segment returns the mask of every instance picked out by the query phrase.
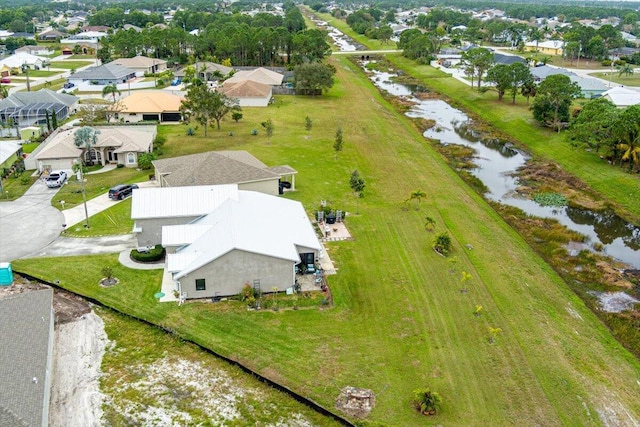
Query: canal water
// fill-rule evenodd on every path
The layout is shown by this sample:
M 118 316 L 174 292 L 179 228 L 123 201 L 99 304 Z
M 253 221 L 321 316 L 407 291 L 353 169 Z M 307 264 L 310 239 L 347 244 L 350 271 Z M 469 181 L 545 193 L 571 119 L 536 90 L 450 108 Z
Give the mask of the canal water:
M 473 148 L 475 152 L 474 163 L 478 166 L 470 172 L 483 182 L 488 189 L 485 196 L 491 200 L 519 208 L 528 214 L 539 217 L 556 219 L 568 228 L 587 236 L 586 245 L 574 245 L 572 250 L 577 251 L 582 248 L 591 249 L 596 245 L 602 245 L 604 253 L 623 262 L 636 269 L 640 269 L 640 228 L 628 223 L 612 212 L 596 212 L 584 209 L 543 206 L 532 200 L 521 197 L 515 191 L 518 186 L 517 178 L 513 176 L 518 168 L 525 164 L 530 157 L 507 142 L 490 138 L 475 131 L 470 127 L 471 121 L 467 115 L 442 100 L 433 99 L 421 100 L 414 96 L 415 87 L 393 82 L 394 74 L 376 71 L 371 71 L 371 79 L 376 86 L 396 96 L 400 96 L 415 104 L 406 116 L 435 120 L 436 125 L 424 132 L 424 136 L 437 140 L 444 144 L 457 144 Z

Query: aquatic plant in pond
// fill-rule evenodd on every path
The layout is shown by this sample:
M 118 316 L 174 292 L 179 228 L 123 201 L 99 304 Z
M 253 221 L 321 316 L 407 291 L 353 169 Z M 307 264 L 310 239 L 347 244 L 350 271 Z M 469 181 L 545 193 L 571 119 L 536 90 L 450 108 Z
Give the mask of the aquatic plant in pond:
M 543 192 L 541 193 L 537 193 L 533 195 L 533 200 L 537 203 L 542 206 L 546 206 L 561 207 L 567 206 L 568 201 L 565 197 L 557 193 Z

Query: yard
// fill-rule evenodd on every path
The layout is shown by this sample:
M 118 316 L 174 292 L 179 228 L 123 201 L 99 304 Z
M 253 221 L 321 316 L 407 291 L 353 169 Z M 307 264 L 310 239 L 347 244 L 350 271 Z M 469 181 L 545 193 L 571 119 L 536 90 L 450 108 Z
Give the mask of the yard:
M 636 72 L 630 76 L 624 75 L 621 76 L 617 70 L 614 70 L 613 73 L 606 73 L 602 72 L 598 73 L 593 73 L 590 75 L 606 80 L 610 80 L 614 83 L 625 86 L 640 87 L 640 72 Z
M 331 58 L 337 69 L 336 86 L 324 97 L 280 97 L 267 109 L 244 109 L 240 124 L 226 119 L 220 131 L 211 128 L 206 139 L 200 127 L 192 137 L 186 136 L 186 125 L 160 127 L 160 134 L 166 136 L 165 157 L 212 149 L 246 149 L 269 166 L 287 164 L 297 169 L 296 191 L 286 196 L 301 200 L 309 212 L 316 211 L 321 200 L 338 209 L 351 212 L 347 219 L 354 240 L 330 243 L 328 249 L 339 273 L 328 278 L 336 305 L 332 309 L 248 312 L 242 305 L 206 303 L 158 304 L 153 297 L 160 287 L 160 272 L 131 271 L 117 264 L 117 255 L 59 259 L 40 258 L 16 260 L 13 268 L 46 279 L 169 329 L 242 363 L 331 409 L 343 386 L 373 389 L 377 402 L 369 420 L 394 425 L 442 424 L 447 425 L 587 425 L 605 423 L 597 414 L 612 414 L 621 425 L 633 425 L 640 417 L 640 363 L 615 340 L 599 320 L 567 286 L 494 211 L 457 176 L 406 118 L 394 111 L 354 65 L 344 58 Z M 412 390 L 429 386 L 444 397 L 440 414 L 426 419 L 411 407 Z M 454 249 L 448 260 L 430 249 L 434 234 L 424 230 L 425 215 L 435 220 L 435 233 L 449 231 Z M 363 198 L 357 201 L 349 188 L 349 177 L 356 168 L 367 183 Z M 495 117 L 509 108 L 472 91 L 465 103 L 496 107 Z M 109 289 L 98 286 L 103 266 L 110 266 L 122 283 Z M 403 210 L 403 201 L 418 188 L 427 195 L 420 207 Z M 501 122 L 525 133 L 521 116 L 510 114 Z M 332 149 L 337 128 L 344 130 L 344 150 L 338 153 Z M 452 79 L 435 78 L 434 84 L 462 92 Z M 268 139 L 259 123 L 271 118 L 274 124 L 274 135 Z M 560 153 L 565 153 L 549 136 L 547 143 Z M 305 129 L 306 115 L 314 122 L 311 131 Z M 587 161 L 583 153 L 573 152 L 574 157 Z M 126 182 L 144 178 L 132 174 Z M 463 272 L 471 277 L 462 283 Z

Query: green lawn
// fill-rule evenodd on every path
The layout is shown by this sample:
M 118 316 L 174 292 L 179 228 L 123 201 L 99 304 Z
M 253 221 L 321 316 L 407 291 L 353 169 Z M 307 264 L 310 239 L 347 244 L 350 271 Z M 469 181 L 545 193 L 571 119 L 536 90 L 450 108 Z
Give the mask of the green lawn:
M 30 153 L 34 151 L 40 144 L 39 142 L 34 142 L 30 143 L 22 144 L 23 152 L 26 153 Z
M 159 290 L 161 272 L 130 271 L 118 264 L 117 255 L 45 259 L 40 258 L 16 260 L 13 268 L 52 281 L 140 317 L 167 327 L 252 368 L 330 408 L 344 386 L 368 387 L 376 393 L 377 405 L 368 419 L 392 425 L 440 424 L 450 426 L 555 425 L 598 425 L 598 411 L 616 408 L 619 419 L 640 418 L 640 363 L 613 338 L 608 330 L 555 273 L 478 195 L 468 188 L 406 118 L 392 109 L 353 64 L 342 58 L 332 58 L 337 70 L 336 86 L 324 97 L 280 97 L 267 109 L 244 109 L 245 118 L 238 124 L 225 120 L 222 131 L 211 131 L 210 137 L 185 137 L 185 126 L 161 127 L 160 131 L 169 137 L 164 149 L 166 155 L 185 154 L 203 149 L 247 149 L 268 165 L 288 164 L 297 169 L 296 192 L 290 193 L 312 213 L 322 199 L 339 209 L 354 213 L 357 204 L 348 186 L 350 173 L 357 168 L 366 182 L 365 197 L 359 200 L 360 215 L 348 215 L 346 223 L 355 240 L 329 243 L 328 251 L 339 272 L 328 278 L 336 303 L 333 309 L 249 313 L 242 305 L 194 303 L 184 305 L 158 304 L 152 295 Z M 444 397 L 441 414 L 426 419 L 411 408 L 412 389 L 429 386 Z M 455 264 L 431 251 L 432 234 L 424 230 L 425 215 L 436 220 L 436 233 L 447 230 L 452 238 Z M 97 286 L 103 266 L 111 266 L 122 283 L 108 290 Z M 427 195 L 419 210 L 402 210 L 403 199 L 420 187 Z M 246 132 L 270 117 L 276 127 L 270 142 L 262 132 L 253 138 Z M 344 129 L 344 149 L 336 160 L 332 145 L 337 127 Z M 502 328 L 495 344 L 489 344 L 490 328 Z M 462 271 L 472 275 L 465 285 L 469 292 L 460 292 Z M 305 115 L 314 120 L 311 132 L 304 130 Z M 484 307 L 480 318 L 473 315 L 477 305 Z
M 52 61 L 50 64 L 50 68 L 55 68 L 68 70 L 80 68 L 91 64 L 95 61 L 72 60 L 65 60 L 63 61 Z
M 141 171 L 131 168 L 118 168 L 108 172 L 95 174 L 85 174 L 85 192 L 87 200 L 97 196 L 106 192 L 115 185 L 125 183 L 131 183 L 140 182 L 148 179 L 149 171 Z M 52 205 L 60 210 L 61 207 L 60 200 L 65 200 L 65 208 L 71 208 L 82 203 L 82 196 L 81 187 L 75 175 L 72 174 L 67 182 L 57 193 L 52 200 Z M 131 229 L 130 227 L 127 232 Z
M 635 73 L 630 76 L 621 76 L 616 70 L 612 73 L 593 73 L 590 75 L 606 80 L 611 80 L 611 82 L 626 86 L 636 87 L 640 86 L 640 73 Z
M 2 179 L 2 190 L 0 196 L 0 201 L 12 201 L 19 198 L 24 195 L 24 194 L 38 178 L 29 176 L 32 171 L 23 172 L 19 177 L 8 176 Z
M 450 98 L 451 102 L 487 122 L 496 129 L 505 133 L 522 145 L 532 154 L 558 163 L 566 170 L 573 174 L 618 206 L 618 211 L 629 220 L 640 223 L 640 176 L 628 173 L 623 169 L 610 165 L 595 153 L 572 147 L 566 140 L 566 133 L 559 134 L 548 129 L 540 127 L 534 120 L 525 99 L 518 96 L 515 106 L 507 98 L 501 102 L 497 101 L 497 94 L 492 91 L 481 93 L 430 66 L 420 65 L 399 55 L 391 54 L 386 56 L 401 69 L 423 81 L 427 87 Z
M 43 70 L 39 70 L 30 70 L 29 73 L 29 77 L 49 77 L 54 75 L 61 74 L 59 73 L 60 72 Z
M 111 207 L 95 215 L 90 217 L 90 228 L 84 228 L 84 221 L 77 224 L 74 228 L 70 228 L 64 231 L 63 235 L 67 237 L 88 237 L 110 235 L 118 235 L 130 233 L 133 228 L 134 221 L 131 218 L 131 197 L 126 200 L 116 203 Z

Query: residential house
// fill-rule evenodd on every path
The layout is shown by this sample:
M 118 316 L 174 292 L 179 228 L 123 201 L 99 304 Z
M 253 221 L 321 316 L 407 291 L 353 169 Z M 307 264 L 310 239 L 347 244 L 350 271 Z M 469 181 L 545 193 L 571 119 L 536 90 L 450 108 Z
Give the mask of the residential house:
M 202 185 L 237 184 L 241 190 L 259 191 L 267 194 L 276 195 L 281 192 L 281 179 L 286 177 L 291 185 L 291 189 L 295 191 L 295 178 L 296 170 L 287 165 L 272 167 L 268 167 L 247 151 L 212 151 L 207 152 L 152 161 L 156 178 L 160 183 L 161 187 L 176 187 Z
M 34 69 L 41 68 L 48 59 L 27 53 L 23 52 L 19 52 L 1 60 L 0 61 L 0 67 L 6 67 L 12 70 L 15 70 L 16 73 L 21 72 L 23 66 L 27 66 Z
M 47 123 L 46 117 L 55 114 L 58 122 L 60 123 L 70 115 L 76 112 L 79 104 L 79 98 L 72 95 L 55 92 L 49 89 L 43 89 L 33 92 L 16 92 L 4 99 L 0 100 L 0 122 L 5 123 L 12 122 L 14 125 L 23 127 L 37 125 L 45 128 Z
M 623 86 L 618 86 L 620 87 L 615 87 L 608 90 L 602 94 L 602 97 L 610 101 L 619 108 L 624 108 L 635 105 L 640 105 L 640 90 L 628 88 Z
M 40 33 L 38 36 L 38 40 L 42 42 L 56 42 L 64 38 L 69 36 L 69 34 L 55 30 L 50 30 Z
M 555 67 L 544 65 L 545 66 L 534 67 L 530 69 L 535 82 L 540 82 L 550 75 L 561 74 L 568 76 L 572 82 L 576 83 L 580 86 L 581 92 L 581 96 L 585 98 L 592 98 L 602 95 L 607 89 L 607 87 L 601 80 L 589 77 L 583 77 L 576 74 L 563 68 Z
M 0 350 L 0 422 L 1 426 L 48 426 L 49 407 L 52 371 L 54 332 L 53 289 L 44 289 L 12 294 L 0 298 Z
M 536 41 L 532 41 L 525 43 L 525 51 L 531 51 L 541 53 L 547 55 L 563 55 L 564 41 L 560 40 L 546 40 L 537 42 Z
M 26 53 L 32 55 L 39 55 L 44 56 L 53 54 L 54 50 L 44 46 L 34 45 L 26 45 L 15 50 L 15 53 Z
M 238 199 L 238 184 L 229 184 L 227 185 L 206 185 L 195 186 L 134 189 L 132 197 L 131 217 L 134 221 L 133 233 L 136 233 L 138 247 L 153 245 L 162 244 L 162 226 L 187 224 L 210 213 L 228 199 Z
M 88 150 L 83 147 L 76 147 L 75 142 L 75 133 L 78 128 L 56 131 L 25 159 L 25 166 L 29 169 L 36 169 L 41 173 L 47 170 L 71 170 L 74 163 L 81 161 L 98 164 L 121 164 L 127 167 L 138 167 L 138 155 L 152 152 L 153 145 L 157 132 L 156 126 L 141 126 L 113 126 L 95 127 L 99 132 L 96 144 Z
M 285 75 L 263 67 L 259 67 L 251 70 L 242 70 L 238 71 L 230 78 L 225 81 L 225 84 L 236 83 L 247 80 L 251 80 L 263 84 L 274 86 L 281 86 Z
M 106 85 L 124 83 L 136 77 L 136 72 L 129 68 L 113 63 L 108 63 L 103 65 L 91 67 L 81 71 L 79 71 L 69 76 L 68 82 L 78 85 L 82 84 L 84 82 L 89 82 L 96 85 Z
M 192 68 L 195 72 L 197 77 L 207 82 L 216 82 L 220 79 L 230 75 L 234 70 L 230 67 L 215 63 L 206 61 L 200 61 L 174 72 L 174 77 L 182 79 L 184 78 L 188 68 Z
M 91 50 L 94 52 L 98 48 L 100 39 L 108 35 L 106 32 L 94 31 L 89 31 L 85 32 L 79 33 L 60 40 L 60 43 L 68 45 L 72 47 L 77 45 L 82 47 L 82 54 L 89 54 Z
M 238 191 L 236 198 L 229 198 L 206 215 L 188 224 L 163 226 L 162 231 L 162 242 L 167 248 L 166 271 L 172 275 L 177 291 L 188 299 L 229 296 L 238 294 L 247 282 L 255 287 L 258 283 L 263 291 L 283 291 L 295 285 L 296 264 L 314 264 L 320 256 L 321 246 L 309 218 L 300 202 L 252 191 Z M 160 187 L 159 191 L 172 190 Z
M 624 41 L 640 47 L 640 38 L 639 38 L 632 34 L 622 31 L 621 30 L 621 35 Z
M 17 161 L 22 159 L 23 150 L 21 145 L 14 141 L 0 141 L 0 175 L 5 175 L 5 172 L 9 170 Z
M 167 70 L 167 61 L 160 59 L 144 57 L 139 55 L 132 58 L 122 58 L 116 59 L 111 62 L 136 71 L 138 75 L 143 76 L 146 74 L 153 74 L 162 72 Z
M 504 53 L 493 52 L 493 56 L 495 64 L 501 64 L 510 65 L 517 62 L 524 63 L 526 66 L 527 62 L 524 58 L 516 55 L 502 54 Z
M 244 107 L 267 107 L 271 101 L 273 89 L 271 85 L 261 83 L 251 80 L 243 80 L 245 81 L 234 82 L 225 81 L 223 87 L 218 87 L 216 90 L 224 94 L 228 97 L 238 99 L 239 106 Z
M 130 123 L 134 123 L 142 121 L 156 121 L 160 123 L 176 123 L 181 121 L 182 115 L 180 108 L 183 98 L 165 91 L 145 91 L 134 92 L 129 96 L 122 99 L 111 107 L 113 112 L 109 114 L 109 121 L 115 123 L 119 122 Z

